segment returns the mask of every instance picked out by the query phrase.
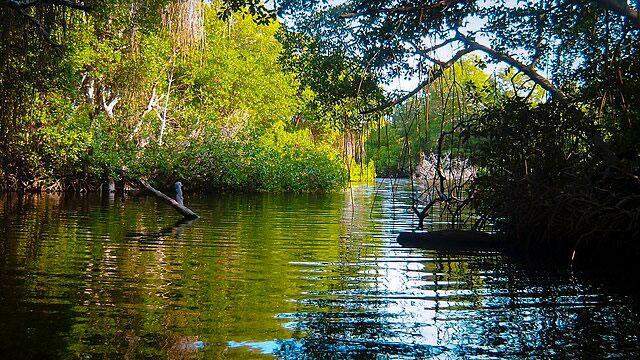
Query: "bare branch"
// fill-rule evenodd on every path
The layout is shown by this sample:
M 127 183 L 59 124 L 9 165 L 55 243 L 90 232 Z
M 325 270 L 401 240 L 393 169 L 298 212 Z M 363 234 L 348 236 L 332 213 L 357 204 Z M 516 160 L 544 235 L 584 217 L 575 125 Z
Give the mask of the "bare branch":
M 568 100 L 568 96 L 561 90 L 551 83 L 548 79 L 538 72 L 537 72 L 533 66 L 527 65 L 520 61 L 506 54 L 481 44 L 470 38 L 460 33 L 457 33 L 456 37 L 466 45 L 469 49 L 482 51 L 494 59 L 501 61 L 515 68 L 525 74 L 536 83 L 549 92 L 554 96 L 563 101 Z
M 345 19 L 363 16 L 368 15 L 374 15 L 382 13 L 393 14 L 397 14 L 413 12 L 433 11 L 434 10 L 442 11 L 450 7 L 455 4 L 463 2 L 465 0 L 441 0 L 432 4 L 417 6 L 400 6 L 392 8 L 385 8 L 371 9 L 366 11 L 360 12 L 343 13 L 339 16 Z
M 415 95 L 423 88 L 431 84 L 443 75 L 446 70 L 454 64 L 463 56 L 473 51 L 473 49 L 466 48 L 459 51 L 449 60 L 436 68 L 433 68 L 426 80 L 420 83 L 416 88 L 404 95 L 386 103 L 376 107 L 362 111 L 361 114 L 368 114 L 386 109 L 401 103 Z

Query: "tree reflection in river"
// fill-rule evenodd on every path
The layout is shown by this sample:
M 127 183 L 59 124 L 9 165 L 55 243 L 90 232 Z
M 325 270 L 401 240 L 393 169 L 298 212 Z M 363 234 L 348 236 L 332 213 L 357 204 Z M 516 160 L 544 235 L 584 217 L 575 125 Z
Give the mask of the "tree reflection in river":
M 88 357 L 243 358 L 261 355 L 288 358 L 369 358 L 379 355 L 409 358 L 435 356 L 439 358 L 552 356 L 571 357 L 617 355 L 624 357 L 638 356 L 638 310 L 633 297 L 609 291 L 603 284 L 563 270 L 526 266 L 496 253 L 445 253 L 400 248 L 394 241 L 395 233 L 416 224 L 408 211 L 409 193 L 401 187 L 394 193 L 384 184 L 372 208 L 374 187 L 355 188 L 352 202 L 350 192 L 326 195 L 221 195 L 217 197 L 186 199 L 202 217 L 191 224 L 177 224 L 172 210 L 148 198 L 104 199 L 89 197 L 32 196 L 19 199 L 5 196 L 0 204 L 0 228 L 5 236 L 0 244 L 0 352 L 11 357 Z

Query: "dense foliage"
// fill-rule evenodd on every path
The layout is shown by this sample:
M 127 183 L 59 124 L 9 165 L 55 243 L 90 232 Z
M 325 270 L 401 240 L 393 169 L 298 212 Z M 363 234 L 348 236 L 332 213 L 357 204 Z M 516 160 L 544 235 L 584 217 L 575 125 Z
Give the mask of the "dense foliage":
M 539 0 L 523 1 L 416 0 L 364 1 L 282 0 L 269 7 L 255 0 L 223 1 L 213 4 L 196 0 L 153 1 L 146 5 L 125 1 L 81 3 L 1 0 L 2 13 L 0 141 L 4 187 L 59 188 L 88 188 L 109 177 L 144 176 L 167 182 L 182 178 L 194 187 L 275 190 L 325 189 L 341 185 L 350 175 L 372 174 L 370 156 L 385 175 L 408 175 L 425 154 L 435 155 L 432 189 L 412 207 L 421 220 L 437 201 L 457 220 L 466 205 L 480 210 L 479 222 L 493 221 L 510 237 L 551 241 L 575 252 L 581 243 L 638 238 L 640 183 L 640 62 L 640 20 L 637 1 L 607 0 L 571 2 Z M 420 79 L 415 88 L 384 99 L 380 86 L 406 76 Z M 474 182 L 445 176 L 442 156 L 464 165 L 460 172 Z M 558 227 L 555 213 L 569 214 Z M 277 13 L 287 29 L 271 21 Z M 493 80 L 483 69 L 489 64 Z
M 507 101 L 486 111 L 475 123 L 475 136 L 479 141 L 473 160 L 483 169 L 478 176 L 476 204 L 482 213 L 493 215 L 499 230 L 512 236 L 513 244 L 521 248 L 543 250 L 564 259 L 575 257 L 576 252 L 582 260 L 609 255 L 630 260 L 637 256 L 637 240 L 640 230 L 638 219 L 640 200 L 640 184 L 637 180 L 638 158 L 618 161 L 600 147 L 607 144 L 595 144 L 590 140 L 597 129 L 588 118 L 593 115 L 574 108 L 567 109 L 564 104 L 548 103 L 533 107 L 519 99 Z
M 284 50 L 276 38 L 279 26 L 276 22 L 256 22 L 251 16 L 235 15 L 219 20 L 221 8 L 196 1 L 170 3 L 160 18 L 144 15 L 92 13 L 91 17 L 69 15 L 64 27 L 51 27 L 63 46 L 40 60 L 41 51 L 27 44 L 19 58 L 10 44 L 2 49 L 6 61 L 2 70 L 2 83 L 12 87 L 3 90 L 4 111 L 1 124 L 2 144 L 0 176 L 3 188 L 52 190 L 97 188 L 106 179 L 147 177 L 165 184 L 180 179 L 191 188 L 209 189 L 222 188 L 275 191 L 325 190 L 342 187 L 348 171 L 338 148 L 326 139 L 315 139 L 304 126 L 293 127 L 291 120 L 307 107 L 308 99 L 298 93 L 300 83 L 295 73 L 281 68 L 280 59 Z M 3 35 L 12 41 L 20 33 L 17 22 L 14 27 L 3 25 L 3 29 L 17 32 Z M 113 10 L 125 11 L 116 5 Z M 313 98 L 313 91 L 305 96 Z
M 461 121 L 459 131 L 440 131 L 463 141 L 473 148 L 471 157 L 480 175 L 469 188 L 468 195 L 473 201 L 468 203 L 456 197 L 436 192 L 435 199 L 450 208 L 472 203 L 486 217 L 496 222 L 504 233 L 526 245 L 534 243 L 542 248 L 552 243 L 574 256 L 585 248 L 610 249 L 621 243 L 639 248 L 640 181 L 640 119 L 638 97 L 640 20 L 637 1 L 585 1 L 581 2 L 539 1 L 379 1 L 350 0 L 337 3 L 308 0 L 285 2 L 280 9 L 281 14 L 300 17 L 297 30 L 319 37 L 327 46 L 351 52 L 380 76 L 388 78 L 419 73 L 426 77 L 414 90 L 391 99 L 386 105 L 392 106 L 409 99 L 410 107 L 422 89 L 429 89 L 456 63 L 469 54 L 481 54 L 487 61 L 509 67 L 510 77 L 500 87 L 500 97 L 484 103 L 469 120 Z M 411 131 L 403 135 L 405 142 L 396 146 L 395 153 L 410 152 L 425 148 L 420 138 L 408 141 Z M 540 95 L 540 88 L 546 92 L 547 98 Z M 424 209 L 434 204 L 430 200 Z
M 320 139 L 333 143 L 335 147 L 341 148 L 351 181 L 362 182 L 372 181 L 376 174 L 374 163 L 367 154 L 365 146 L 370 124 L 381 118 L 378 114 L 363 114 L 362 109 L 377 106 L 385 102 L 379 79 L 356 61 L 348 56 L 342 51 L 323 48 L 317 40 L 300 33 L 283 30 L 279 35 L 284 48 L 280 61 L 285 69 L 297 74 L 300 81 L 298 94 L 306 101 L 295 119 L 296 124 L 311 130 L 315 139 Z

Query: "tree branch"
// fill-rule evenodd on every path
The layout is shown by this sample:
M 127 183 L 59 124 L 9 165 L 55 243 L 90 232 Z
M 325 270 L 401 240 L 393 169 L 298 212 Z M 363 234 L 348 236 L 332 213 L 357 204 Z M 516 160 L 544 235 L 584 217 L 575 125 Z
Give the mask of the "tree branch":
M 426 49 L 422 49 L 415 43 L 411 41 L 408 41 L 411 46 L 415 49 L 415 53 L 424 57 L 428 60 L 438 65 L 442 66 L 446 63 L 443 61 L 441 61 L 433 57 L 430 53 L 431 53 L 450 44 L 459 40 L 455 38 L 450 38 L 446 40 L 441 43 L 437 44 Z
M 10 6 L 15 8 L 19 8 L 23 9 L 35 6 L 44 5 L 57 5 L 77 10 L 88 11 L 92 10 L 92 6 L 87 5 L 83 2 L 73 2 L 62 0 L 32 0 L 26 1 L 8 0 L 1 1 L 6 3 Z
M 465 1 L 463 0 L 441 0 L 434 3 L 426 5 L 416 6 L 400 6 L 392 8 L 386 8 L 370 9 L 366 11 L 356 12 L 344 13 L 340 15 L 341 18 L 346 19 L 367 15 L 374 15 L 382 13 L 392 14 L 396 14 L 414 12 L 419 12 L 436 10 L 441 11 L 446 9 L 456 4 Z
M 549 92 L 554 96 L 563 101 L 567 101 L 569 97 L 561 90 L 551 83 L 548 79 L 538 72 L 537 72 L 533 66 L 527 65 L 520 61 L 506 54 L 481 44 L 470 38 L 458 32 L 456 37 L 466 45 L 469 49 L 482 51 L 494 59 L 501 61 L 515 68 L 525 74 L 537 84 Z
M 640 14 L 638 10 L 630 6 L 626 0 L 595 0 L 594 2 L 603 8 L 610 10 L 619 15 L 627 19 L 632 23 L 635 28 L 640 28 Z
M 46 42 L 55 49 L 61 48 L 61 45 L 54 41 L 49 31 L 45 28 L 41 22 L 37 20 L 34 16 L 30 15 L 18 2 L 10 0 L 0 1 L 0 5 L 4 4 L 8 7 L 12 9 L 21 16 L 29 23 L 33 26 L 44 40 Z
M 199 217 L 196 213 L 182 204 L 154 188 L 148 183 L 141 179 L 135 179 L 134 182 L 136 182 L 149 192 L 175 209 L 180 213 L 187 219 L 195 219 Z M 181 188 L 182 184 L 178 185 L 176 182 L 176 188 Z M 180 195 L 182 192 L 180 189 Z M 181 198 L 177 200 L 181 200 Z
M 463 56 L 474 51 L 482 51 L 494 59 L 505 63 L 515 68 L 529 77 L 534 82 L 560 100 L 565 101 L 569 99 L 568 95 L 551 83 L 551 81 L 535 70 L 534 64 L 528 65 L 504 53 L 481 44 L 457 31 L 455 38 L 447 40 L 426 50 L 421 50 L 414 44 L 410 44 L 416 48 L 417 53 L 425 57 L 439 66 L 430 73 L 426 80 L 420 83 L 416 88 L 404 95 L 379 106 L 362 111 L 361 114 L 367 114 L 383 110 L 396 105 L 410 98 L 419 92 L 423 88 L 429 85 L 443 75 L 444 71 L 452 65 Z M 461 41 L 466 47 L 459 51 L 449 60 L 445 62 L 436 59 L 425 53 L 429 50 L 435 50 L 456 41 Z
M 0 0 L 0 6 L 5 6 L 12 9 L 23 17 L 39 32 L 41 37 L 50 45 L 55 49 L 59 49 L 63 47 L 52 38 L 52 34 L 44 27 L 42 23 L 29 13 L 28 9 L 35 6 L 44 5 L 57 5 L 73 9 L 81 10 L 86 12 L 90 11 L 92 7 L 83 3 L 68 2 L 64 0 L 29 0 L 25 1 L 13 0 Z
M 463 56 L 475 50 L 474 49 L 466 48 L 459 51 L 450 59 L 431 71 L 428 77 L 415 88 L 406 94 L 391 101 L 385 103 L 379 106 L 362 111 L 361 114 L 368 114 L 386 109 L 401 103 L 415 95 L 423 88 L 431 84 L 443 75 L 446 69 L 450 67 Z

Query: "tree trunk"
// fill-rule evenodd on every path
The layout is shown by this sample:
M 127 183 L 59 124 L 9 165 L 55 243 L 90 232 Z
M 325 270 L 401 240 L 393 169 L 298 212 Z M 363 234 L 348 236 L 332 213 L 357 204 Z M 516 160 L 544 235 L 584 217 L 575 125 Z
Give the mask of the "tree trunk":
M 166 93 L 164 109 L 163 108 L 162 114 L 159 114 L 161 123 L 160 126 L 160 130 L 158 142 L 161 146 L 163 143 L 163 138 L 166 127 L 167 115 L 168 110 L 172 84 L 173 80 L 173 67 L 169 74 L 167 93 Z

